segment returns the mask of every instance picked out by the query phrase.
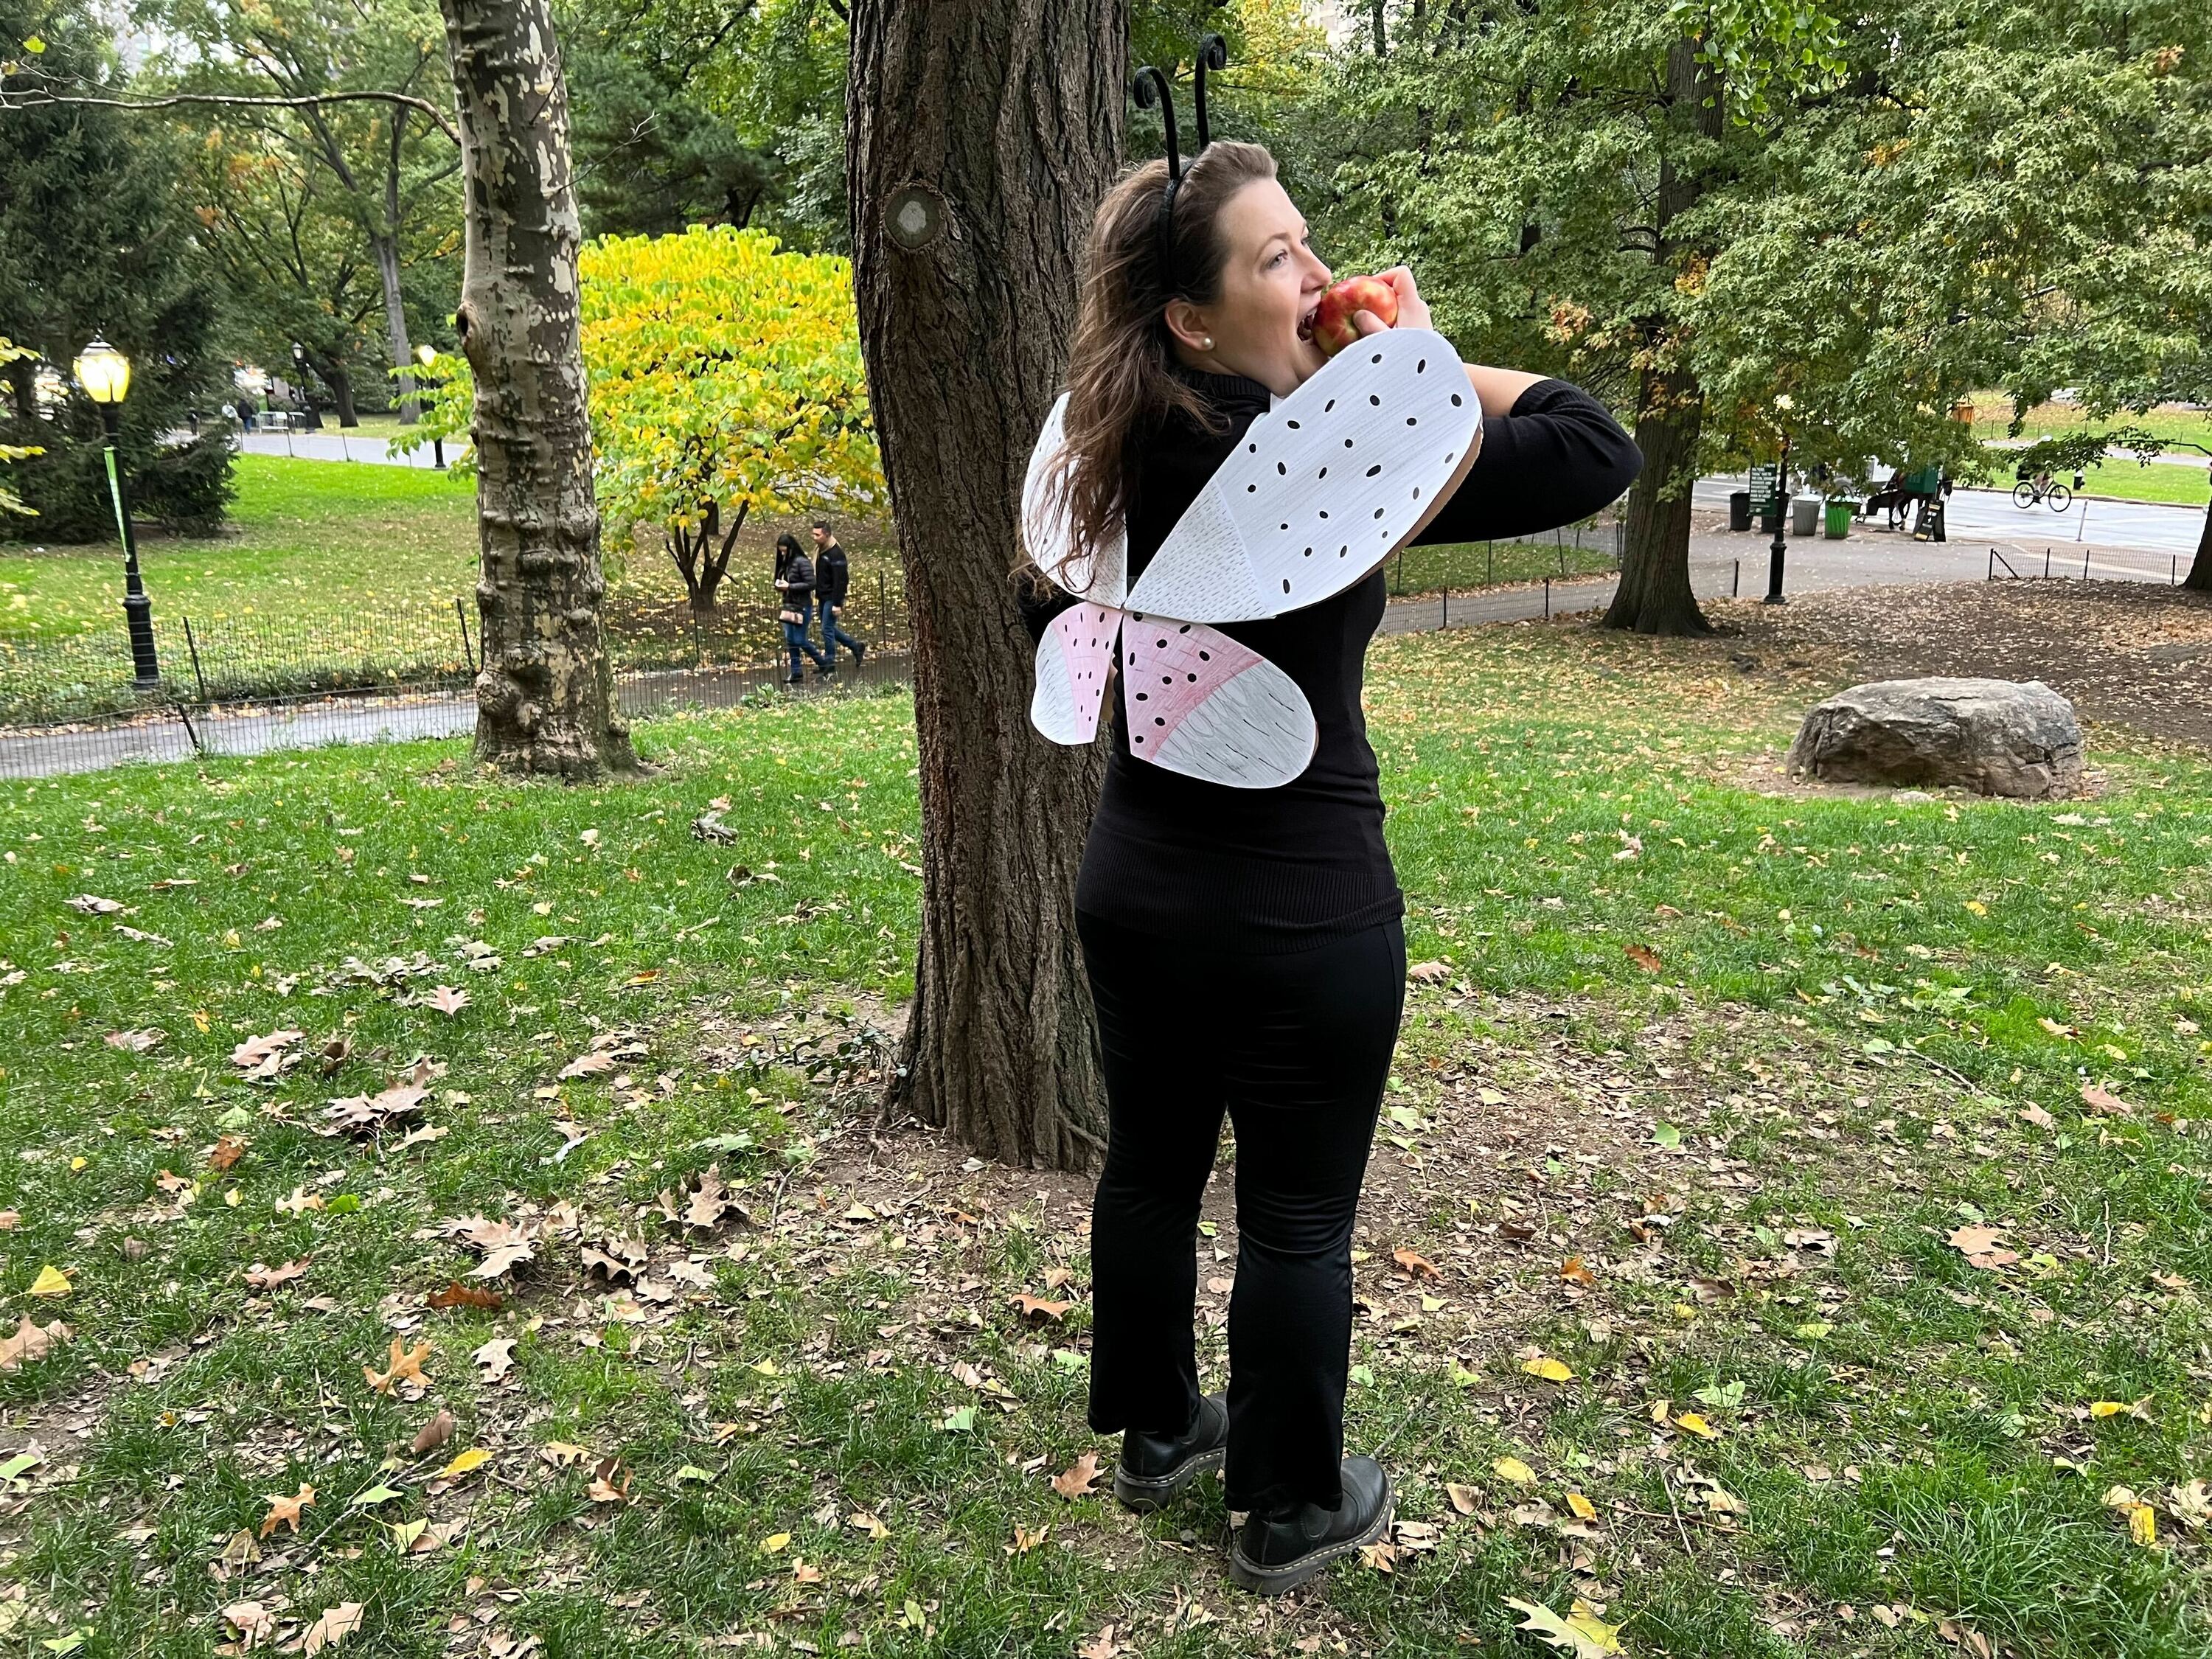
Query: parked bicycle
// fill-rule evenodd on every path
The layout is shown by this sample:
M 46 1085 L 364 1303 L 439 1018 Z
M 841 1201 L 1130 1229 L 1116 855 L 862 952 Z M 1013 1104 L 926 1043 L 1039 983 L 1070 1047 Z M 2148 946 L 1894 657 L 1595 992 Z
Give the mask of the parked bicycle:
M 2039 503 L 2047 503 L 2054 512 L 2063 514 L 2070 505 L 2073 494 L 2065 485 L 2057 482 L 2045 471 L 2017 483 L 2012 495 L 2014 505 L 2023 510 L 2031 509 Z

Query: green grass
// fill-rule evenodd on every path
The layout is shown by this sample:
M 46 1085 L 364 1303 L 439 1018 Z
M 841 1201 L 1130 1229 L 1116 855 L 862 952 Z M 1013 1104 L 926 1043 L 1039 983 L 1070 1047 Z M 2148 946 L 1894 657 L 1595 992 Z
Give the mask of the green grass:
M 2209 1451 L 2207 1003 L 2212 1003 L 2212 768 L 2094 738 L 2107 793 L 2052 805 L 1757 795 L 1739 781 L 1818 687 L 1746 681 L 1711 647 L 1530 627 L 1387 640 L 1373 653 L 1370 704 L 1414 957 L 1444 971 L 1414 988 L 1370 1179 L 1347 1443 L 1388 1443 L 1406 1518 L 1437 1528 L 1389 1573 L 1340 1566 L 1315 1595 L 1263 1608 L 1224 1587 L 1219 1487 L 1146 1521 L 1046 1484 L 1097 1442 L 1081 1425 L 1089 1279 L 1078 1183 L 963 1173 L 911 1134 L 866 1147 L 869 1085 L 833 1087 L 835 1066 L 881 1064 L 868 1030 L 910 988 L 918 861 L 909 706 L 889 696 L 647 722 L 645 782 L 568 793 L 483 777 L 453 744 L 340 750 L 9 786 L 1 794 L 0 1077 L 7 1312 L 68 1320 L 76 1340 L 0 1379 L 9 1446 L 38 1441 L 3 1540 L 21 1597 L 0 1601 L 0 1632 L 27 1650 L 80 1632 L 85 1655 L 212 1652 L 222 1607 L 252 1596 L 300 1624 L 345 1601 L 368 1609 L 350 1651 L 432 1656 L 458 1617 L 563 1656 L 690 1653 L 726 1635 L 876 1654 L 1068 1653 L 1111 1624 L 1131 1654 L 1540 1653 L 1504 1601 L 1601 1602 L 1634 1655 L 1950 1655 L 1944 1623 L 2015 1654 L 2158 1659 L 2204 1650 L 2203 1545 L 2179 1517 Z M 754 1218 L 690 1236 L 703 1280 L 644 1306 L 580 1271 L 574 1233 L 543 1243 L 500 1312 L 422 1306 L 476 1261 L 438 1223 L 576 1209 L 584 1237 L 640 1236 L 662 1262 L 684 1239 L 643 1205 L 715 1162 Z M 422 1059 L 440 1067 L 414 1144 L 316 1133 L 327 1101 L 383 1090 Z M 245 1575 L 210 1566 L 304 1480 L 317 1499 Z M 398 1325 L 433 1348 L 421 1401 L 372 1392 Z M 287 1029 L 310 1059 L 265 1082 L 245 1079 L 234 1045 Z M 1944 1239 L 1965 1224 L 1996 1226 L 2017 1262 L 1976 1268 Z M 1006 1304 L 1062 1269 L 1060 1327 L 1025 1328 Z M 2106 1494 L 2125 1486 L 2157 1506 L 2158 1548 L 2136 1544 Z M 459 1419 L 448 1445 L 417 1458 L 407 1443 L 440 1407 Z M 459 1527 L 446 1548 L 404 1555 L 395 1524 Z M 563 1063 L 617 1032 L 613 1068 L 562 1079 Z M 516 1342 L 506 1380 L 470 1358 L 494 1334 Z M 244 1268 L 306 1259 L 301 1278 L 256 1291 Z M 714 802 L 738 841 L 707 844 L 688 825 Z M 593 1496 L 592 1461 L 611 1455 L 629 1501 Z M 71 1280 L 58 1302 L 23 1295 L 47 1264 Z M 1392 1267 L 1401 1246 L 1440 1266 L 1433 1283 Z M 1584 1536 L 1562 1532 L 1572 1492 L 1597 1511 Z M 469 1446 L 493 1453 L 475 1474 L 437 1478 Z M 2130 1110 L 2095 1115 L 2080 1091 L 2101 1083 Z M 1572 1369 L 1559 1384 L 1522 1370 L 1540 1353 Z M 453 1015 L 423 1000 L 440 983 L 470 993 Z M 160 1030 L 143 1053 L 106 1037 Z
M 224 535 L 199 540 L 143 534 L 140 551 L 166 680 L 195 689 L 193 646 L 215 696 L 279 696 L 466 675 L 457 600 L 473 641 L 477 551 L 473 482 L 423 470 L 246 454 L 238 459 L 238 502 Z M 136 706 L 120 611 L 120 562 L 113 545 L 43 549 L 0 544 L 0 723 L 94 715 Z M 712 617 L 694 622 L 679 574 L 651 534 L 606 538 L 608 647 L 618 670 L 773 660 L 781 649 L 772 576 L 774 535 L 799 524 L 763 520 L 745 527 Z M 903 589 L 895 538 L 881 527 L 856 523 L 841 532 L 854 570 L 846 630 L 871 643 L 902 636 Z

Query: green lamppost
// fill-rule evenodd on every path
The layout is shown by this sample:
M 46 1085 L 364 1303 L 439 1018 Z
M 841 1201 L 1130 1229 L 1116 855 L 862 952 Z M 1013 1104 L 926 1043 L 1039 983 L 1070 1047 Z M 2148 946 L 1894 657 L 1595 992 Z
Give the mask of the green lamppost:
M 75 359 L 74 368 L 78 383 L 100 410 L 106 438 L 105 460 L 118 526 L 125 555 L 125 595 L 123 602 L 133 660 L 136 685 L 142 690 L 158 687 L 160 673 L 148 594 L 143 582 L 118 447 L 119 432 L 118 409 L 129 389 L 131 366 L 124 354 L 96 336 Z

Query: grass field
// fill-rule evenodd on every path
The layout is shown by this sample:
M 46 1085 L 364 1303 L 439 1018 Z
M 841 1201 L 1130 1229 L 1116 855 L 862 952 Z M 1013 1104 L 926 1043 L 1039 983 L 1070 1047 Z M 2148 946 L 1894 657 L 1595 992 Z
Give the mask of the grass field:
M 2094 737 L 2105 794 L 2045 805 L 1753 792 L 1828 666 L 1747 680 L 1726 650 L 1531 627 L 1387 640 L 1374 649 L 1370 701 L 1418 976 L 1362 1211 L 1350 1446 L 1383 1446 L 1402 1492 L 1395 1546 L 1286 1603 L 1255 1604 L 1224 1585 L 1218 1487 L 1142 1521 L 1087 1487 L 1082 1414 L 1089 1285 L 1081 1179 L 975 1167 L 930 1135 L 875 1127 L 871 1103 L 913 957 L 918 865 L 909 708 L 886 696 L 647 723 L 647 781 L 568 793 L 485 779 L 449 744 L 120 772 L 0 792 L 0 1107 L 6 1313 L 74 1333 L 0 1375 L 1 1632 L 26 1651 L 197 1655 L 329 1638 L 368 1655 L 680 1655 L 724 1648 L 872 1654 L 1540 1654 L 1513 1601 L 1567 1615 L 1579 1598 L 1632 1655 L 2172 1658 L 2201 1653 L 2212 1396 L 2206 1006 L 2212 999 L 2212 768 Z M 1201 1304 L 1211 1387 L 1235 1245 L 1223 1174 Z M 714 846 L 688 828 L 711 805 L 738 838 Z

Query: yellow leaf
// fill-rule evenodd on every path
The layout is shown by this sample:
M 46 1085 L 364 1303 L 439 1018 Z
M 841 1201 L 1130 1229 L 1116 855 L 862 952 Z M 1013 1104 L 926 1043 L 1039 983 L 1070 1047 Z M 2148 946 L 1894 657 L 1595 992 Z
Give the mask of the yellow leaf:
M 1556 1382 L 1563 1382 L 1571 1379 L 1575 1374 L 1565 1364 L 1553 1358 L 1544 1356 L 1525 1362 L 1521 1368 L 1523 1373 Z
M 58 1298 L 70 1294 L 73 1287 L 69 1279 L 53 1266 L 43 1266 L 27 1293 L 31 1296 Z
M 1507 1604 L 1526 1615 L 1517 1627 L 1534 1633 L 1553 1648 L 1571 1656 L 1571 1659 L 1605 1659 L 1621 1651 L 1618 1638 L 1619 1627 L 1605 1624 L 1579 1597 L 1571 1605 L 1570 1615 L 1563 1618 L 1547 1607 L 1506 1597 Z
M 750 1369 L 762 1375 L 771 1377 L 778 1376 L 781 1374 L 776 1366 L 772 1358 L 764 1358 L 751 1365 Z
M 1978 916 L 1985 916 L 1988 913 L 1987 906 L 1979 901 L 1969 900 L 1963 902 L 1963 908 Z
M 2106 1401 L 2092 1401 L 2088 1409 L 2093 1419 L 2104 1419 L 2124 1413 L 2129 1409 L 2125 1403 Z
M 1493 1470 L 1500 1477 L 1517 1484 L 1533 1484 L 1536 1479 L 1535 1472 L 1524 1462 L 1516 1457 L 1509 1456 L 1497 1460 L 1493 1464 Z
M 1569 1492 L 1565 1496 L 1565 1500 L 1571 1512 L 1578 1518 L 1584 1521 L 1595 1520 L 1597 1512 L 1595 1506 L 1584 1495 L 1578 1492 Z
M 492 1455 L 489 1449 L 480 1447 L 473 1447 L 459 1453 L 438 1474 L 441 1479 L 455 1478 L 470 1473 L 489 1461 Z
M 1672 1420 L 1674 1426 L 1710 1439 L 1720 1438 L 1719 1431 L 1712 1427 L 1700 1414 L 1693 1412 L 1686 1412 L 1674 1416 Z
M 2156 1527 L 2155 1512 L 2148 1504 L 2139 1504 L 2128 1510 L 2129 1528 L 2131 1540 L 2139 1546 L 2147 1548 L 2155 1547 L 2156 1542 Z
M 774 1553 L 785 1548 L 792 1540 L 789 1533 L 778 1533 L 770 1535 L 763 1540 L 760 1546 L 761 1552 L 764 1553 Z

